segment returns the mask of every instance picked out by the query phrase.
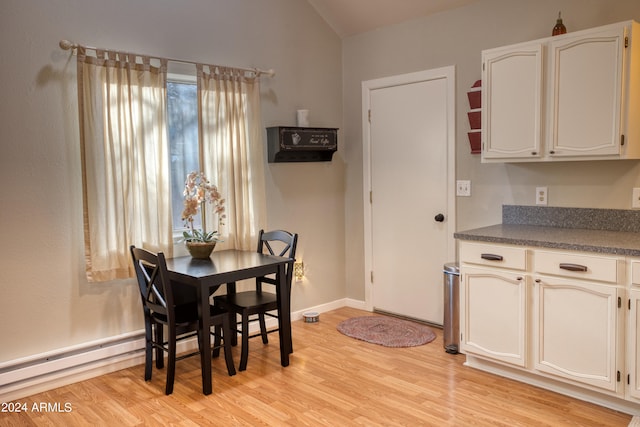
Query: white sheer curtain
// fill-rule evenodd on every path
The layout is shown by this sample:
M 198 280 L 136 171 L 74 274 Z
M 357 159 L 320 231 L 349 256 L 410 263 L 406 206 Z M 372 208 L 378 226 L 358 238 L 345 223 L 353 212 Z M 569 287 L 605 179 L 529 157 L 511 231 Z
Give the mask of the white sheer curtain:
M 220 230 L 225 241 L 221 246 L 228 249 L 256 250 L 259 230 L 265 226 L 266 209 L 263 161 L 263 131 L 261 127 L 259 78 L 247 77 L 241 70 L 197 64 L 200 119 L 199 135 L 201 143 L 203 169 L 211 182 L 217 185 L 226 202 L 226 217 L 224 226 Z
M 166 128 L 166 60 L 158 60 L 158 66 L 152 66 L 150 58 L 99 50 L 95 56 L 89 56 L 84 48 L 78 47 L 78 85 L 80 132 L 83 167 L 83 187 L 86 273 L 89 282 L 105 281 L 133 276 L 129 248 L 131 244 L 172 255 L 173 250 L 170 196 L 170 177 Z

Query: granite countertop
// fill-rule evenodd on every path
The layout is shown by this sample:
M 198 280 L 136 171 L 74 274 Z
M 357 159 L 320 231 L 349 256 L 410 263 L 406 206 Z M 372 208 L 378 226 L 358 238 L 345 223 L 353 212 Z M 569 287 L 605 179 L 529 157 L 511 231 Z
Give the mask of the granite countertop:
M 640 256 L 640 233 L 635 232 L 565 228 L 531 225 L 509 224 L 500 224 L 491 226 L 453 233 L 456 239 L 466 240 L 542 247 L 633 256 Z
M 569 208 L 529 206 L 516 206 L 504 205 L 501 224 L 453 233 L 456 239 L 466 240 L 583 251 L 631 256 L 640 256 L 640 211 L 632 210 Z

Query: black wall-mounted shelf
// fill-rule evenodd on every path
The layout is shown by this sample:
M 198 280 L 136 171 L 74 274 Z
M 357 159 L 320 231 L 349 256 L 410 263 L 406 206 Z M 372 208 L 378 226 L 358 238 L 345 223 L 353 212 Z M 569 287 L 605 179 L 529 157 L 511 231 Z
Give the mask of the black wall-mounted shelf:
M 267 128 L 268 156 L 268 163 L 287 162 L 310 162 L 331 161 L 334 152 L 337 151 L 337 128 L 284 127 L 280 126 Z

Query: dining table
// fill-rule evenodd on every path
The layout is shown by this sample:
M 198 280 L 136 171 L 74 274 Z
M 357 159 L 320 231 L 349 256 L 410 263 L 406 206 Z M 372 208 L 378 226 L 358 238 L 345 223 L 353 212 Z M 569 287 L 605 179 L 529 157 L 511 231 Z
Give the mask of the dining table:
M 228 284 L 227 291 L 234 292 L 237 281 L 273 274 L 276 274 L 276 292 L 278 308 L 278 323 L 281 365 L 285 367 L 289 365 L 289 356 L 292 351 L 290 298 L 290 286 L 285 275 L 287 263 L 291 269 L 294 260 L 290 258 L 264 254 L 253 251 L 231 249 L 227 250 L 214 251 L 208 259 L 198 259 L 187 256 L 170 258 L 166 260 L 169 278 L 175 286 L 186 286 L 194 288 L 197 294 L 199 327 L 202 332 L 209 324 L 210 308 L 210 297 L 222 284 Z M 203 393 L 207 395 L 212 393 L 212 386 L 210 352 L 204 351 L 200 352 L 202 371 Z M 202 333 L 202 349 L 211 348 L 211 338 L 209 333 Z

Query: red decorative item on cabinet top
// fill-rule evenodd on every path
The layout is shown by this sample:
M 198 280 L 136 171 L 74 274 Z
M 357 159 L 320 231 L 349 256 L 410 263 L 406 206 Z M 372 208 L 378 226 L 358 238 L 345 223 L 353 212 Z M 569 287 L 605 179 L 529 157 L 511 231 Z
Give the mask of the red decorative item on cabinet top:
M 552 36 L 566 34 L 567 30 L 564 24 L 561 16 L 561 12 L 559 12 L 557 20 L 555 25 L 552 30 Z

